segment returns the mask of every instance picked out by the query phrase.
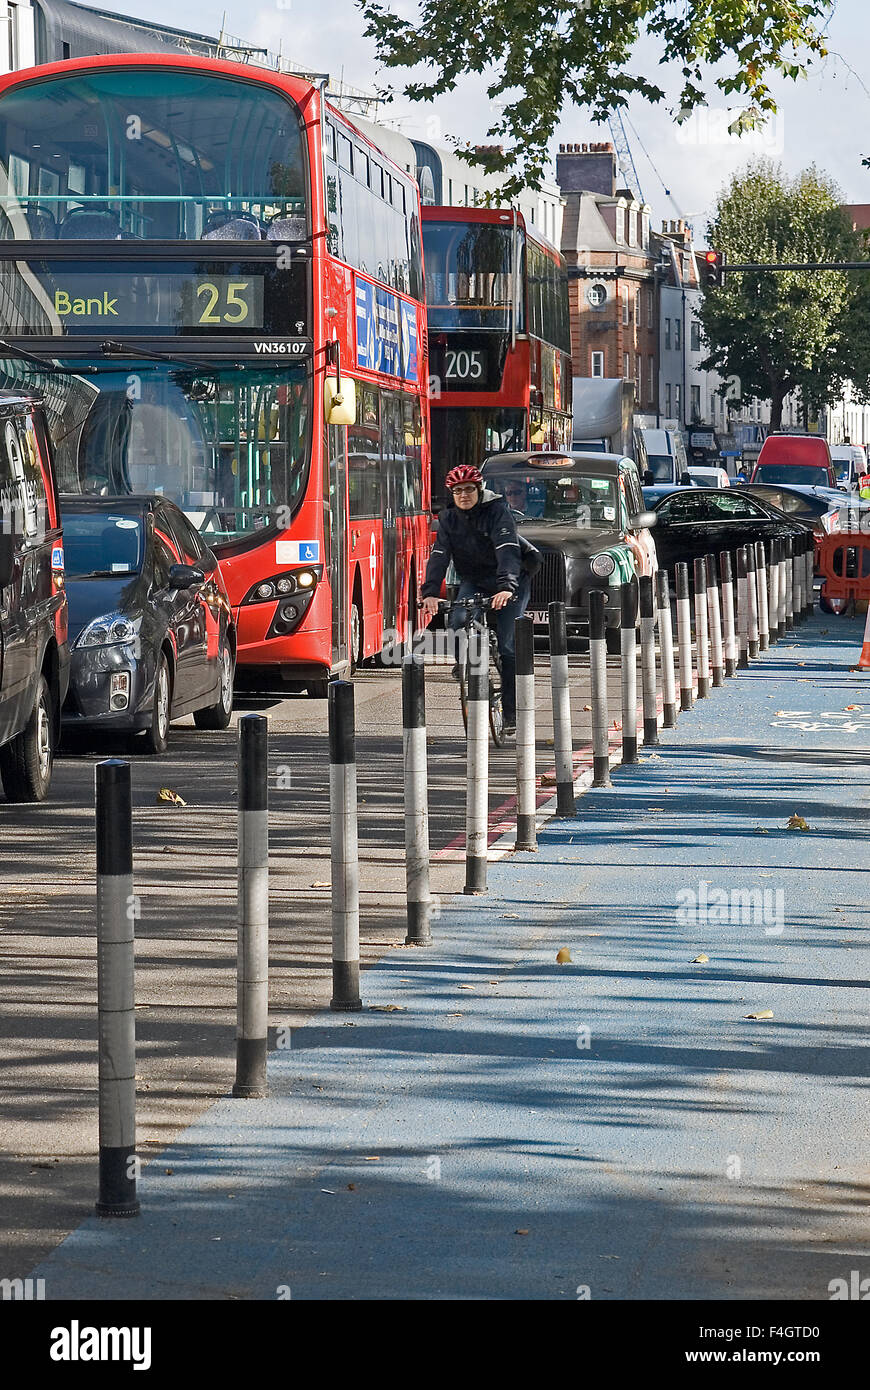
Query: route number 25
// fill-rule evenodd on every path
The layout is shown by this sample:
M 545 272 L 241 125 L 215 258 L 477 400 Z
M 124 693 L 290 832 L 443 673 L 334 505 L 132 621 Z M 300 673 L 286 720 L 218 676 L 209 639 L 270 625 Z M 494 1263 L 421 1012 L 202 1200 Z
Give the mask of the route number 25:
M 223 286 L 224 301 L 221 305 L 221 287 L 212 282 L 204 281 L 197 286 L 196 292 L 197 300 L 201 301 L 198 322 L 204 324 L 231 324 L 243 322 L 249 315 L 249 305 L 244 295 L 249 286 L 249 282 L 225 282 Z

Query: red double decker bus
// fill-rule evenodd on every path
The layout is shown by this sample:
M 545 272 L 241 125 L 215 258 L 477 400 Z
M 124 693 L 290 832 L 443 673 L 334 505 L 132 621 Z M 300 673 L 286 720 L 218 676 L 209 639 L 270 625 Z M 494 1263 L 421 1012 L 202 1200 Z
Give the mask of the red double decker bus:
M 428 376 L 419 194 L 416 184 L 328 102 L 322 84 L 219 60 L 137 54 L 84 59 L 15 73 L 0 83 L 0 350 L 0 385 L 43 393 L 55 444 L 62 493 L 164 493 L 182 506 L 220 562 L 236 617 L 238 679 L 267 688 L 281 682 L 324 695 L 328 678 L 381 651 L 386 635 L 406 635 L 429 547 Z
M 436 508 L 444 503 L 443 482 L 449 468 L 459 463 L 480 464 L 489 454 L 536 449 L 571 449 L 572 383 L 568 293 L 564 259 L 556 249 L 531 230 L 518 210 L 429 206 L 422 208 L 432 392 L 432 500 Z

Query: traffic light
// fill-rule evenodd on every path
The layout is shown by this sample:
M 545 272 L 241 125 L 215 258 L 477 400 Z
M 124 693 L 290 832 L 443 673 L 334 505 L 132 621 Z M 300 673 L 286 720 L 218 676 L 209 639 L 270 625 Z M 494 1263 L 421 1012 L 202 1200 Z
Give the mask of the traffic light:
M 709 250 L 704 253 L 704 259 L 706 267 L 706 281 L 708 289 L 720 289 L 724 287 L 725 279 L 725 258 L 724 253 L 713 250 Z

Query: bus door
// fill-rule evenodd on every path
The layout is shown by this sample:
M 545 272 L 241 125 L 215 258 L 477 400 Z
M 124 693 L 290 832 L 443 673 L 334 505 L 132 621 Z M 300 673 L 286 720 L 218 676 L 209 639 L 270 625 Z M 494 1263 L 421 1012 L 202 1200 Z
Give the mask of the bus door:
M 347 540 L 348 529 L 347 504 L 346 455 L 345 451 L 346 429 L 342 426 L 329 426 L 328 431 L 328 480 L 327 495 L 324 505 L 324 526 L 327 570 L 329 576 L 332 600 L 332 670 L 339 670 L 348 663 L 348 573 Z
M 404 440 L 401 396 L 384 392 L 381 396 L 381 456 L 383 508 L 383 531 L 382 550 L 383 570 L 382 603 L 384 629 L 395 629 L 397 613 L 397 523 L 399 469 L 404 456 Z

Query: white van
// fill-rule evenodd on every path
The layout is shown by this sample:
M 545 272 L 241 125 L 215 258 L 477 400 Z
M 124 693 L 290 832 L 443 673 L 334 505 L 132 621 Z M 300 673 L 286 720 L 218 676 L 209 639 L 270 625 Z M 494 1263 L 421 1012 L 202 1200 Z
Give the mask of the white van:
M 847 489 L 857 488 L 859 476 L 867 471 L 866 449 L 862 446 L 850 444 L 832 445 L 830 451 L 835 475 L 838 485 Z
M 638 465 L 645 483 L 664 484 L 679 484 L 688 481 L 688 463 L 683 439 L 679 431 L 662 429 L 641 429 L 637 431 L 638 452 Z M 643 476 L 648 472 L 652 474 L 652 479 Z

